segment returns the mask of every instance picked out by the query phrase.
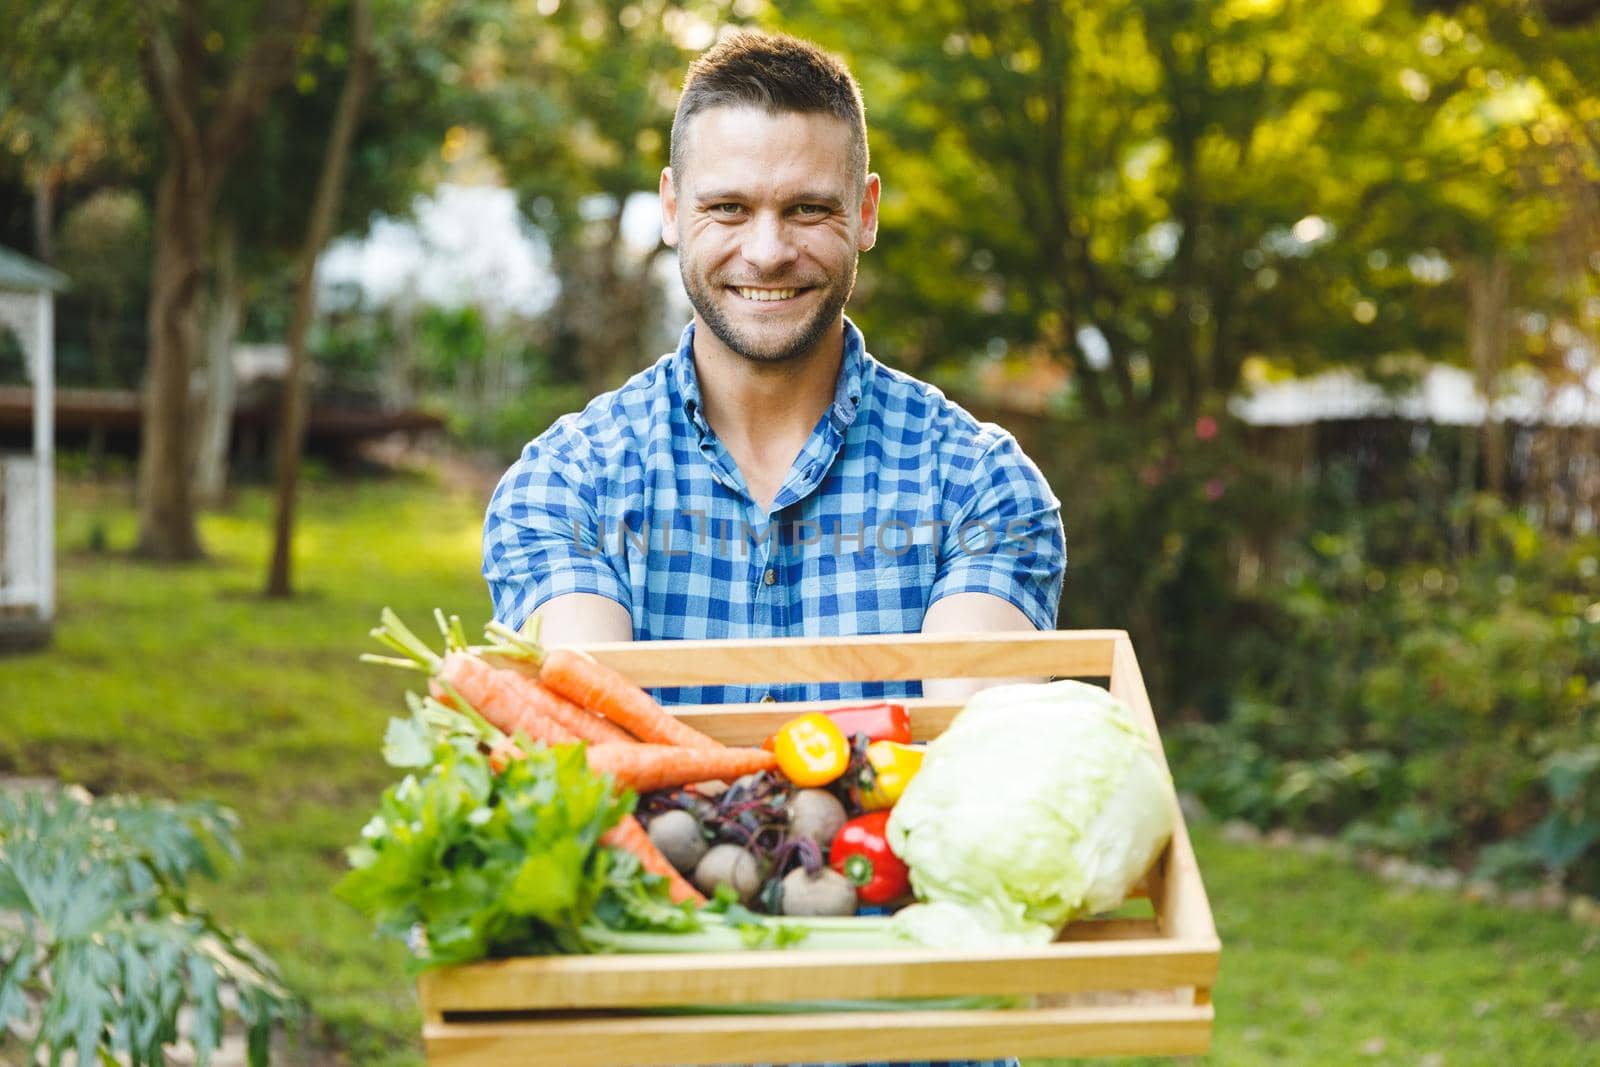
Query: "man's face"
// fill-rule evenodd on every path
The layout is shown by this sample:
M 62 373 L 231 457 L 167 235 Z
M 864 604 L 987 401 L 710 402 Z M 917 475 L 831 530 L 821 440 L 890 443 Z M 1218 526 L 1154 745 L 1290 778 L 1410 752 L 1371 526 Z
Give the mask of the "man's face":
M 875 242 L 879 185 L 876 175 L 868 177 L 864 190 L 850 166 L 850 128 L 843 120 L 821 113 L 770 113 L 754 107 L 708 109 L 689 120 L 681 175 L 662 172 L 663 240 L 678 249 L 681 276 L 698 319 L 725 348 L 752 361 L 772 363 L 808 356 L 836 329 L 854 284 L 857 256 Z

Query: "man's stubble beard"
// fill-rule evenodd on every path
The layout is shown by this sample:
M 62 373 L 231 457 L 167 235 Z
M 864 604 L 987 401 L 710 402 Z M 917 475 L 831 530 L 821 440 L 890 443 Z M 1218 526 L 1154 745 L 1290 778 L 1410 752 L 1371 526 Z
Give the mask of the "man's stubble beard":
M 766 363 L 779 363 L 793 360 L 806 354 L 818 344 L 838 319 L 854 289 L 858 257 L 852 256 L 841 283 L 830 288 L 816 314 L 806 322 L 792 340 L 776 351 L 758 351 L 750 339 L 740 335 L 724 315 L 712 295 L 712 291 L 690 275 L 684 260 L 680 255 L 679 262 L 681 279 L 690 302 L 696 313 L 712 332 L 729 350 L 753 362 Z

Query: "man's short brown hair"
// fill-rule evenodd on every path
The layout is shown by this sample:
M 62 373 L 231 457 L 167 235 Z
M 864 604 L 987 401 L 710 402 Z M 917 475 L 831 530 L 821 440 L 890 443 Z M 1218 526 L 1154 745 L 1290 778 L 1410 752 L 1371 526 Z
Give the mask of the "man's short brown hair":
M 670 160 L 675 182 L 684 172 L 684 145 L 688 121 L 700 112 L 718 107 L 759 107 L 774 115 L 787 112 L 830 114 L 846 122 L 851 131 L 850 164 L 860 186 L 865 184 L 868 156 L 863 103 L 858 83 L 841 60 L 809 42 L 787 35 L 742 31 L 729 36 L 694 61 L 689 67 L 671 131 Z

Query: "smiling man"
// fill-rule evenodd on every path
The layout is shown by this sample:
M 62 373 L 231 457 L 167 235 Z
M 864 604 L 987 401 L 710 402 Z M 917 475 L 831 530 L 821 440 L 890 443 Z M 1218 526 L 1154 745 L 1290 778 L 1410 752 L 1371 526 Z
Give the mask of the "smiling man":
M 794 38 L 745 33 L 724 40 L 691 65 L 674 121 L 670 163 L 660 180 L 664 241 L 675 248 L 694 315 L 674 352 L 533 439 L 499 483 L 485 519 L 484 569 L 499 620 L 516 628 L 537 610 L 547 643 L 1054 628 L 1065 561 L 1058 502 L 1038 470 L 1003 429 L 979 422 L 928 384 L 890 369 L 867 353 L 861 332 L 842 313 L 854 287 L 858 256 L 877 240 L 880 179 L 869 171 L 864 113 L 856 81 L 837 58 Z M 950 679 L 899 683 L 688 687 L 657 692 L 665 703 L 787 701 L 917 695 L 960 701 L 977 685 Z

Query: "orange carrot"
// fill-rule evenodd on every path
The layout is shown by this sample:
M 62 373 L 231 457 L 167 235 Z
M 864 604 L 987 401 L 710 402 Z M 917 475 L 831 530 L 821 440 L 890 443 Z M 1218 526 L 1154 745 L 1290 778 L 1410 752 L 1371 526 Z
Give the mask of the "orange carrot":
M 508 737 L 502 737 L 491 746 L 488 755 L 488 759 L 491 769 L 497 774 L 501 773 L 511 761 L 523 759 L 525 755 L 512 739 Z
M 631 852 L 638 857 L 645 870 L 667 879 L 670 897 L 675 904 L 689 899 L 697 904 L 705 904 L 705 897 L 679 873 L 654 844 L 647 832 L 634 816 L 628 815 L 615 827 L 599 839 L 604 844 Z
M 619 787 L 626 786 L 640 793 L 714 779 L 731 781 L 746 774 L 776 768 L 776 760 L 772 753 L 752 748 L 720 747 L 712 749 L 643 743 L 591 745 L 587 751 L 589 767 L 596 772 L 611 774 Z
M 592 710 L 646 742 L 687 748 L 720 749 L 722 745 L 669 713 L 647 693 L 618 672 L 580 651 L 567 648 L 552 648 L 544 651 L 539 667 L 539 679 L 546 687 L 582 707 Z
M 618 726 L 560 696 L 530 677 L 515 670 L 494 667 L 478 657 L 464 651 L 452 651 L 445 656 L 439 669 L 439 676 L 465 694 L 462 678 L 467 685 L 492 684 L 505 693 L 504 700 L 509 704 L 520 703 L 564 729 L 572 737 L 598 743 L 631 742 L 634 738 Z M 476 682 L 479 677 L 492 679 L 492 683 Z
M 443 703 L 452 703 L 449 691 L 440 681 L 446 681 L 487 721 L 510 736 L 521 730 L 532 739 L 552 744 L 568 743 L 578 740 L 575 734 L 542 711 L 530 706 L 518 688 L 508 683 L 507 679 L 520 677 L 511 672 L 497 670 L 475 657 L 459 653 L 449 653 L 438 677 L 430 682 L 430 692 Z

